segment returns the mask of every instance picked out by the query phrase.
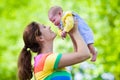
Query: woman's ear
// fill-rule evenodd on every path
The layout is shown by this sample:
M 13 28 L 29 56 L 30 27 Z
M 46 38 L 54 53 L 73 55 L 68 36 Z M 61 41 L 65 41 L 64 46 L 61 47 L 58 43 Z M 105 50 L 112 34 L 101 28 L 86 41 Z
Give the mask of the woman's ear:
M 43 42 L 44 40 L 45 39 L 41 36 L 36 36 L 36 41 L 39 42 Z

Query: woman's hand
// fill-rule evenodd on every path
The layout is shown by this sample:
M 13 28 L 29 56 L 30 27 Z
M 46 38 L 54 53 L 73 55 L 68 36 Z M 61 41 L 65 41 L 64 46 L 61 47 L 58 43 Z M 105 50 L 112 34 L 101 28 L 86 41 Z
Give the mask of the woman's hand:
M 78 21 L 76 20 L 74 20 L 74 25 L 73 29 L 67 34 L 71 34 L 70 35 L 75 32 L 78 31 Z
M 78 30 L 78 21 L 74 20 L 74 27 L 73 28 L 69 33 L 71 39 L 74 47 L 74 52 L 73 52 L 69 54 L 62 54 L 62 56 L 59 63 L 58 68 L 62 68 L 68 66 L 78 63 L 82 62 L 88 59 L 89 57 L 90 59 L 90 54 L 88 53 L 90 53 L 88 48 L 86 44 L 82 38 L 82 37 Z

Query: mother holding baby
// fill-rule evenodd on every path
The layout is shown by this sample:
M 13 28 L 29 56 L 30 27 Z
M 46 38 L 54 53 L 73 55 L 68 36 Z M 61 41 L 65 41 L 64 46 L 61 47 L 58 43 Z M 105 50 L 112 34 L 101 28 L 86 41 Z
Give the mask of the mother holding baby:
M 72 77 L 70 73 L 65 70 L 65 67 L 73 65 L 84 61 L 90 58 L 90 53 L 88 48 L 86 44 L 79 33 L 77 25 L 78 25 L 76 20 L 74 26 L 74 27 L 69 33 L 69 35 L 73 44 L 74 51 L 73 52 L 61 53 L 54 53 L 53 50 L 54 49 L 53 42 L 56 36 L 56 34 L 52 31 L 51 30 L 49 26 L 46 26 L 42 24 L 36 22 L 32 22 L 28 24 L 24 31 L 23 36 L 24 46 L 19 56 L 18 63 L 18 76 L 19 80 L 30 80 L 33 76 L 33 71 L 36 80 L 72 80 Z M 31 63 L 32 57 L 32 56 L 31 52 L 37 53 L 35 57 L 34 58 L 34 64 L 33 67 Z

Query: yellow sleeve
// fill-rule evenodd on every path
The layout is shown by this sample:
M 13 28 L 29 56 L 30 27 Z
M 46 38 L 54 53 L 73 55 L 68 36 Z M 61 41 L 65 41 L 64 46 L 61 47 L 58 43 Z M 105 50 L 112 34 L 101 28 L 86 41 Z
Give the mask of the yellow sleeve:
M 64 31 L 69 32 L 74 26 L 74 21 L 72 13 L 69 12 L 67 13 L 66 14 L 62 19 L 62 20 L 64 27 Z
M 72 16 L 68 16 L 65 21 L 65 24 L 64 31 L 68 32 L 72 29 L 74 25 L 74 21 Z

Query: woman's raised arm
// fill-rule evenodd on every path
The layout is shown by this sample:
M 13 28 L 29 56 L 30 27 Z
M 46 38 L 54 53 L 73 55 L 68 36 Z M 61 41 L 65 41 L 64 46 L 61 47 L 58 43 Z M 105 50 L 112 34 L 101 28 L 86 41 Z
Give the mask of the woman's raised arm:
M 62 54 L 62 56 L 58 66 L 58 68 L 60 68 L 68 66 L 79 63 L 86 60 L 86 59 L 90 58 L 90 53 L 88 48 L 86 44 L 82 38 L 78 30 L 77 23 L 76 21 L 74 27 L 69 33 L 70 37 L 74 46 L 74 50 L 75 48 L 74 52 L 65 54 Z

